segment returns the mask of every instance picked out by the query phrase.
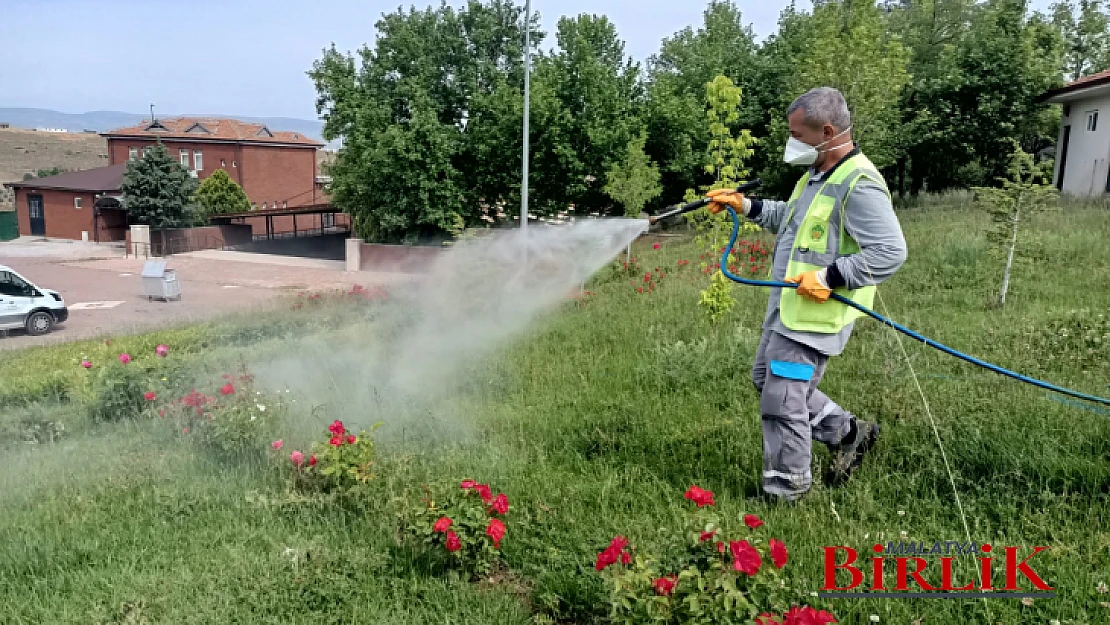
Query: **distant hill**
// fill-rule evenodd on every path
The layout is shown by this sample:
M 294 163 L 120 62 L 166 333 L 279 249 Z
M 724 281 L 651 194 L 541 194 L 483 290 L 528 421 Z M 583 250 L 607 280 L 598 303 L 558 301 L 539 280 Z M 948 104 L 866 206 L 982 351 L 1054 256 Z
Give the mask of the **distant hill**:
M 36 108 L 12 108 L 0 107 L 0 123 L 9 123 L 13 128 L 34 129 L 42 128 L 59 129 L 80 133 L 84 131 L 106 132 L 118 128 L 134 125 L 149 118 L 149 114 L 136 114 L 114 111 L 94 111 L 76 114 Z M 155 112 L 159 117 L 229 117 L 255 123 L 263 123 L 273 130 L 279 130 L 297 132 L 322 141 L 322 121 L 280 117 L 256 117 L 221 114 L 174 114 Z

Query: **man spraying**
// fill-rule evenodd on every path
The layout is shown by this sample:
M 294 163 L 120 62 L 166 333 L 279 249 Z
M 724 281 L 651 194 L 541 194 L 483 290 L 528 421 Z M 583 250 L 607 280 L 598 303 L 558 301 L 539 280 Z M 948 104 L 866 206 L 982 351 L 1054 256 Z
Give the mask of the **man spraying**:
M 765 229 L 776 233 L 772 280 L 798 283 L 798 289 L 772 288 L 751 378 L 760 394 L 764 456 L 761 484 L 765 493 L 785 501 L 796 501 L 811 488 L 812 439 L 823 443 L 832 451 L 834 477 L 847 479 L 879 436 L 879 425 L 859 419 L 817 389 L 829 357 L 842 353 L 859 312 L 828 297 L 834 291 L 871 309 L 876 285 L 891 277 L 907 259 L 906 244 L 883 178 L 851 138 L 851 115 L 840 91 L 825 87 L 809 91 L 795 100 L 787 110 L 790 134 L 783 157 L 787 163 L 808 167 L 787 202 L 753 199 L 729 189 L 710 191 L 708 210 L 715 214 L 727 205 Z

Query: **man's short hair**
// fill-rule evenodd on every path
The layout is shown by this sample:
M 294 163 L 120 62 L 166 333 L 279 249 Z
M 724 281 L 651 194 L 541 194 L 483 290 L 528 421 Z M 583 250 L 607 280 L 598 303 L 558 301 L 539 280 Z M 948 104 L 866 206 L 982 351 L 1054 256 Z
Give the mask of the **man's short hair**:
M 806 123 L 818 127 L 828 123 L 839 131 L 847 129 L 851 124 L 851 116 L 845 99 L 838 89 L 828 87 L 821 87 L 812 89 L 794 100 L 787 110 L 787 117 L 799 109 L 803 110 Z

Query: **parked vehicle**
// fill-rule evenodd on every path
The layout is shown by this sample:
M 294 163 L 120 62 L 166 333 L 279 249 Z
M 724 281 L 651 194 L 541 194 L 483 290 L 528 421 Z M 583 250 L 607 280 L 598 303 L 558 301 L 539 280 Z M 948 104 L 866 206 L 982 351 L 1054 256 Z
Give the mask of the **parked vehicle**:
M 9 267 L 0 264 L 0 331 L 23 328 L 31 335 L 41 335 L 50 331 L 56 324 L 66 321 L 68 317 L 68 310 L 61 295 L 56 291 L 39 287 Z

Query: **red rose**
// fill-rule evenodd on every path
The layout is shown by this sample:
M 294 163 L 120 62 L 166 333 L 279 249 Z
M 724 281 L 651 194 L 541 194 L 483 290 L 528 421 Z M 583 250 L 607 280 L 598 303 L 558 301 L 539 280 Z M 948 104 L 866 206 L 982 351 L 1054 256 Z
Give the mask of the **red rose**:
M 625 537 L 618 535 L 611 542 L 609 546 L 598 555 L 595 567 L 599 572 L 608 566 L 617 562 L 621 553 L 628 544 L 628 540 Z
M 461 543 L 456 533 L 452 531 L 447 532 L 446 548 L 449 552 L 453 552 L 458 551 L 461 547 Z
M 788 558 L 787 550 L 783 542 L 777 540 L 772 538 L 769 543 L 771 557 L 775 566 L 780 569 L 786 565 Z
M 752 529 L 756 529 L 765 523 L 756 516 L 751 514 L 748 514 L 744 516 L 744 521 L 747 526 Z
M 717 551 L 722 554 L 725 550 L 725 544 L 722 542 L 717 542 Z
M 500 542 L 505 535 L 506 527 L 504 523 L 500 520 L 495 518 L 490 520 L 486 530 L 486 535 L 492 539 L 494 544 L 494 548 L 500 548 Z
M 509 508 L 509 503 L 507 497 L 504 493 L 499 493 L 497 497 L 493 501 L 492 506 L 493 510 L 502 515 L 506 514 Z
M 729 546 L 734 559 L 733 566 L 734 570 L 746 573 L 750 576 L 754 576 L 758 571 L 762 562 L 758 551 L 745 540 L 740 541 L 730 541 Z
M 316 465 L 317 463 L 317 458 L 315 455 L 311 455 L 309 459 L 309 466 L 311 467 Z
M 712 492 L 701 488 L 693 484 L 686 492 L 684 496 L 685 498 L 694 502 L 699 508 L 708 505 L 714 505 L 713 494 Z
M 630 554 L 626 551 L 622 551 L 620 555 L 620 560 L 621 564 L 626 565 L 630 564 L 631 560 Z
M 154 401 L 156 400 L 156 396 L 155 392 L 151 391 L 149 391 L 144 394 L 145 401 Z
M 650 272 L 644 274 L 644 282 L 650 282 L 652 279 L 652 275 Z
M 796 606 L 784 614 L 784 618 L 783 625 L 824 625 L 838 622 L 832 614 L 822 610 L 817 610 L 809 606 L 800 607 Z
M 476 486 L 476 482 L 473 480 L 463 480 L 460 485 L 463 490 L 470 490 Z
M 336 447 L 342 446 L 343 442 L 343 437 L 339 435 L 333 435 L 329 441 L 329 445 Z
M 226 383 L 221 389 L 221 394 L 225 396 L 231 395 L 235 393 L 234 387 L 232 383 Z
M 477 484 L 475 487 L 476 492 L 479 494 L 484 504 L 489 504 L 492 500 L 492 494 L 487 484 Z
M 438 519 L 433 526 L 433 530 L 438 533 L 446 532 L 452 524 L 453 520 L 445 516 Z
M 356 437 L 352 435 L 348 435 L 345 441 L 349 444 L 353 444 L 357 441 Z
M 331 434 L 339 436 L 346 434 L 345 428 L 343 424 L 340 420 L 335 420 L 332 424 L 328 426 L 328 429 Z
M 653 245 L 653 249 L 658 250 L 662 247 L 661 246 L 660 243 L 654 243 Z
M 653 582 L 653 586 L 657 594 L 664 596 L 669 596 L 672 592 L 676 583 L 676 577 L 672 575 L 672 576 L 658 578 Z
M 704 531 L 700 533 L 699 542 L 704 542 L 713 538 L 717 532 L 717 530 L 713 530 L 712 532 L 706 532 Z

